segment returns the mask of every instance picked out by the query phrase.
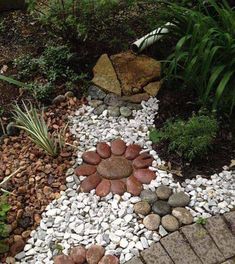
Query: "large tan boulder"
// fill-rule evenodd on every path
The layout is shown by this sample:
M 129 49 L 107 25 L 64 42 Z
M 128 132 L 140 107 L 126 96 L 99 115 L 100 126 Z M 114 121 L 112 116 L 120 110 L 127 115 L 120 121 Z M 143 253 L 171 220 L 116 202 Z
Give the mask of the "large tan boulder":
M 130 95 L 142 92 L 144 87 L 151 82 L 155 81 L 160 79 L 161 71 L 161 66 L 160 62 L 159 62 L 154 59 L 144 55 L 135 55 L 129 51 L 111 56 L 111 60 L 118 77 L 121 83 L 122 91 L 124 95 Z
M 121 95 L 121 88 L 117 75 L 109 58 L 107 54 L 103 54 L 99 59 L 96 64 L 93 70 L 94 77 L 92 81 L 94 84 L 98 86 L 105 91 L 117 94 L 117 95 Z
M 162 82 L 160 81 L 155 81 L 157 82 L 152 82 L 148 84 L 143 88 L 145 92 L 149 94 L 151 96 L 155 97 L 158 93 L 161 87 Z
M 140 94 L 136 94 L 128 96 L 123 96 L 122 99 L 124 101 L 132 103 L 141 103 L 143 101 L 147 101 L 150 97 L 151 96 L 147 93 L 138 93 Z

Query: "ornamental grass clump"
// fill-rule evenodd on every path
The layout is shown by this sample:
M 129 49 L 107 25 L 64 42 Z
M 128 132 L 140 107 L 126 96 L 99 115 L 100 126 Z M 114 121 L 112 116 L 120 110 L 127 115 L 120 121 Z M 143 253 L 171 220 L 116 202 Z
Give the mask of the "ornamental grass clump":
M 235 102 L 235 13 L 235 9 L 231 8 L 225 0 L 221 1 L 209 0 L 208 1 L 200 0 L 194 8 L 189 8 L 178 5 L 169 1 L 164 1 L 165 7 L 161 12 L 163 23 L 170 22 L 168 26 L 169 32 L 163 36 L 176 39 L 177 44 L 174 47 L 165 64 L 165 71 L 166 79 L 171 80 L 180 80 L 187 89 L 193 89 L 198 96 L 199 101 L 202 105 L 211 107 L 215 109 L 222 109 L 231 114 L 234 108 Z
M 43 111 L 39 114 L 35 108 L 30 104 L 30 105 L 29 109 L 23 101 L 23 105 L 24 111 L 17 105 L 15 106 L 13 114 L 17 124 L 17 127 L 26 131 L 30 138 L 38 147 L 42 148 L 45 152 L 54 157 L 58 155 L 59 151 L 63 146 L 62 142 L 62 138 L 63 138 L 61 134 L 50 134 L 48 130 L 48 127 L 43 117 L 44 113 Z
M 191 161 L 196 158 L 205 155 L 212 146 L 213 141 L 215 138 L 218 130 L 218 126 L 216 118 L 203 115 L 201 116 L 195 116 L 191 117 L 188 121 L 181 120 L 171 121 L 167 121 L 162 129 L 158 130 L 150 130 L 150 139 L 155 143 L 159 143 L 162 141 L 168 143 L 168 152 L 174 152 L 181 156 L 186 160 Z

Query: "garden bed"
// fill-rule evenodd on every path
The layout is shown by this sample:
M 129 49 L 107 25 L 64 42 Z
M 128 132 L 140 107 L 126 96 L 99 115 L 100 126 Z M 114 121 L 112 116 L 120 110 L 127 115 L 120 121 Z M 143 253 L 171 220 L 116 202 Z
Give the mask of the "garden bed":
M 159 144 L 155 144 L 154 148 L 162 159 L 170 163 L 173 169 L 181 171 L 184 178 L 193 178 L 197 175 L 203 175 L 209 178 L 211 174 L 220 172 L 225 165 L 230 167 L 231 160 L 235 158 L 235 144 L 233 136 L 234 132 L 234 125 L 227 119 L 224 120 L 221 118 L 220 130 L 213 143 L 213 148 L 203 155 L 204 156 L 198 158 L 191 162 L 184 160 L 181 156 L 176 153 L 172 153 L 168 151 L 168 142 L 165 141 Z M 159 99 L 160 103 L 159 111 L 155 118 L 155 125 L 157 129 L 162 128 L 167 119 L 182 119 L 186 120 L 199 110 L 199 106 L 196 102 L 196 97 L 195 95 L 184 90 L 175 90 L 166 87 L 161 90 L 157 97 Z
M 168 234 L 194 222 L 204 225 L 209 217 L 235 210 L 234 190 L 235 186 L 234 170 L 235 150 L 233 115 L 234 77 L 234 60 L 227 64 L 227 58 L 234 54 L 234 45 L 228 45 L 234 41 L 233 20 L 223 19 L 229 16 L 234 17 L 234 12 L 213 2 L 210 7 L 202 0 L 197 4 L 190 1 L 175 1 L 167 6 L 160 6 L 154 1 L 105 1 L 91 1 L 91 5 L 82 5 L 88 1 L 76 0 L 64 5 L 65 1 L 40 1 L 40 11 L 33 7 L 31 15 L 25 11 L 3 13 L 0 22 L 0 79 L 10 76 L 22 82 L 12 86 L 12 79 L 0 84 L 0 137 L 6 129 L 7 134 L 0 139 L 0 182 L 16 171 L 3 187 L 2 192 L 8 192 L 7 201 L 0 203 L 0 224 L 3 228 L 0 233 L 1 263 L 22 263 L 33 264 L 38 263 L 55 264 L 67 261 L 74 263 L 70 256 L 76 255 L 78 248 L 83 255 L 83 264 L 92 254 L 92 249 L 99 249 L 100 258 L 106 253 L 116 263 L 124 263 Z M 152 58 L 127 51 L 130 43 L 158 26 L 159 21 L 164 24 L 169 21 L 180 22 L 168 25 L 169 35 L 144 52 Z M 211 48 L 200 54 L 205 39 L 207 46 L 215 48 L 211 55 Z M 145 70 L 146 62 L 137 62 L 140 58 L 154 61 Z M 11 119 L 13 106 L 15 110 L 15 120 L 7 126 Z M 183 121 L 171 122 L 170 130 L 164 130 L 169 124 L 170 119 Z M 215 83 L 210 81 L 219 68 Z M 16 123 L 29 133 L 17 130 Z M 195 32 L 194 24 L 198 24 L 200 30 Z M 172 143 L 177 147 L 167 151 Z M 217 49 L 217 45 L 222 45 L 224 50 Z M 155 132 L 156 145 L 151 132 Z M 101 55 L 96 67 L 92 67 Z M 218 9 L 219 16 L 213 16 Z M 161 64 L 155 58 L 164 60 Z M 116 92 L 114 83 L 120 89 Z M 171 138 L 163 135 L 177 135 Z M 40 113 L 43 104 L 45 111 Z M 106 82 L 105 76 L 112 81 Z M 219 37 L 213 32 L 220 32 Z M 105 60 L 107 68 L 102 64 Z M 158 14 L 159 7 L 162 14 Z
M 5 187 L 11 194 L 8 200 L 11 209 L 8 214 L 7 221 L 10 226 L 11 233 L 7 241 L 10 247 L 10 255 L 14 256 L 18 252 L 24 247 L 25 241 L 29 238 L 30 232 L 36 228 L 40 223 L 41 215 L 48 204 L 54 199 L 60 197 L 60 191 L 65 190 L 66 176 L 67 170 L 73 166 L 76 154 L 75 149 L 78 142 L 67 130 L 66 137 L 66 141 L 74 146 L 67 146 L 56 159 L 46 154 L 32 143 L 26 134 L 22 132 L 19 136 L 5 137 L 0 147 L 0 181 L 17 170 L 19 170 L 17 174 L 10 179 Z M 71 98 L 60 105 L 53 106 L 47 109 L 45 116 L 47 123 L 51 132 L 56 131 L 65 126 L 68 121 L 68 116 L 72 114 L 80 105 L 80 101 L 75 98 Z M 2 263 L 4 263 L 4 257 L 2 257 Z

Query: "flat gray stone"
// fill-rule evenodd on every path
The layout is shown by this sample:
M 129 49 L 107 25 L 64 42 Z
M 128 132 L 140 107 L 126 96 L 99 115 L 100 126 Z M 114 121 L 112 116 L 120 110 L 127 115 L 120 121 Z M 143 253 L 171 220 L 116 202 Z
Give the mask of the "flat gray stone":
M 227 222 L 229 227 L 233 234 L 234 236 L 235 234 L 235 211 L 234 211 L 224 214 L 224 216 Z
M 167 200 L 171 195 L 172 193 L 172 189 L 166 186 L 162 185 L 158 187 L 156 191 L 156 193 L 159 199 L 163 200 Z
M 225 259 L 208 233 L 207 230 L 204 229 L 202 225 L 197 224 L 193 224 L 193 225 L 183 227 L 181 230 L 187 239 L 194 251 L 204 264 L 215 264 L 220 263 L 225 260 Z
M 109 106 L 119 106 L 119 107 L 123 105 L 123 100 L 122 102 L 121 97 L 115 94 L 111 93 L 109 93 L 109 95 L 108 93 L 104 99 L 104 103 Z
M 151 203 L 151 204 L 155 202 L 156 200 L 157 202 L 157 197 L 156 193 L 150 190 L 143 190 L 140 195 L 141 200 L 146 201 L 149 203 Z
M 92 100 L 87 103 L 92 107 L 96 108 L 104 103 L 103 102 L 102 100 Z
M 146 264 L 173 264 L 172 260 L 170 258 L 167 253 L 164 249 L 160 243 L 154 243 L 156 244 L 152 244 L 151 247 L 141 252 L 141 256 L 142 256 Z
M 154 202 L 152 206 L 152 211 L 157 214 L 161 216 L 163 216 L 171 213 L 171 208 L 167 202 L 166 201 L 158 200 L 159 201 Z
M 94 114 L 99 115 L 100 115 L 104 112 L 102 111 L 105 111 L 107 107 L 105 106 L 107 105 L 101 104 L 103 105 L 99 105 L 95 110 L 94 108 Z
M 200 264 L 202 263 L 195 253 L 194 253 L 189 244 L 178 231 L 175 232 L 161 239 L 160 241 L 163 246 L 175 264 Z
M 102 91 L 99 87 L 93 85 L 88 88 L 88 93 L 91 97 L 93 99 L 99 100 L 103 100 L 105 98 L 106 94 L 106 93 Z
M 120 115 L 120 110 L 118 106 L 109 106 L 108 109 L 109 116 L 114 117 L 119 117 Z
M 132 114 L 132 110 L 130 108 L 123 106 L 121 107 L 120 108 L 120 112 L 122 116 L 126 117 L 130 117 Z
M 135 257 L 130 260 L 124 263 L 127 264 L 143 264 L 143 263 L 140 258 L 136 257 Z
M 170 206 L 175 207 L 183 207 L 188 205 L 190 201 L 190 198 L 186 193 L 182 192 L 177 192 L 179 193 L 175 193 L 170 196 L 168 202 Z
M 216 216 L 208 219 L 206 224 L 205 225 L 206 228 L 213 239 L 217 246 L 223 254 L 227 259 L 233 257 L 235 254 L 235 237 L 231 232 L 221 216 Z

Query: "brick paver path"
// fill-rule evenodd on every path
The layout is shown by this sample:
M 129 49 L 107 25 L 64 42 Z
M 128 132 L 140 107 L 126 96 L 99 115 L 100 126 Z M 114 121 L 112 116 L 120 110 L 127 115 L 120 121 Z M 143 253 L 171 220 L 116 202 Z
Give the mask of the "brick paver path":
M 125 263 L 128 264 L 199 264 L 235 264 L 235 210 L 222 216 L 215 216 L 208 219 L 205 225 L 193 224 L 189 226 L 183 226 L 180 230 L 170 234 L 167 236 L 162 238 L 158 243 L 152 244 L 150 248 L 142 251 L 140 257 L 136 257 Z

